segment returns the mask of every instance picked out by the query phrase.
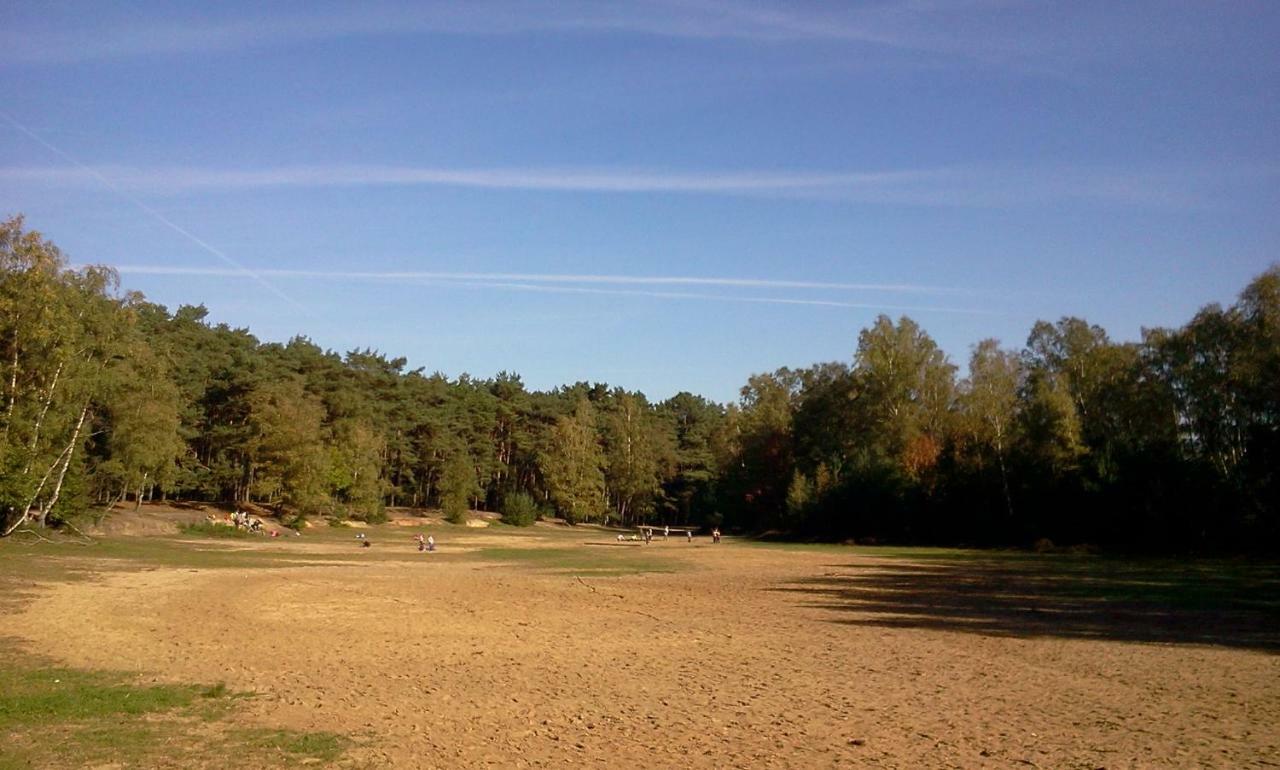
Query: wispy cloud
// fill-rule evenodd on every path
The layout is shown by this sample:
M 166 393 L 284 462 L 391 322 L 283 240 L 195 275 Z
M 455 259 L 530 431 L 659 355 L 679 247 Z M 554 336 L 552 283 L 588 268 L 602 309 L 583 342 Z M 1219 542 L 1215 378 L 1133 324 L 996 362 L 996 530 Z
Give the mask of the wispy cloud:
M 982 315 L 997 315 L 996 311 L 988 309 L 936 306 L 875 303 L 863 303 L 833 300 L 779 297 L 744 296 L 725 294 L 624 289 L 607 289 L 584 287 L 513 283 L 509 282 L 457 281 L 450 284 L 475 288 L 538 292 L 625 296 L 662 299 L 824 307 L 874 310 L 881 311 Z
M 469 2 L 408 5 L 363 4 L 356 8 L 314 8 L 304 12 L 256 14 L 228 18 L 215 10 L 173 19 L 120 18 L 97 8 L 79 18 L 44 22 L 45 14 L 0 33 L 0 62 L 51 64 L 158 55 L 189 55 L 304 44 L 344 38 L 436 34 L 475 36 L 504 36 L 524 34 L 639 35 L 695 40 L 733 40 L 771 44 L 825 42 L 855 44 L 991 62 L 1129 48 L 1137 41 L 1153 39 L 1145 25 L 1132 23 L 1119 27 L 1114 17 L 1099 36 L 1094 15 L 1082 9 L 1069 25 L 1037 3 L 1020 0 L 891 0 L 853 5 L 686 0 L 616 3 L 587 0 L 473 0 Z M 1164 24 L 1161 32 L 1168 38 L 1170 24 Z
M 397 281 L 472 281 L 489 283 L 635 285 L 660 286 L 701 286 L 731 288 L 801 289 L 837 291 L 861 291 L 940 295 L 971 295 L 977 293 L 968 288 L 899 283 L 871 283 L 723 277 L 537 273 L 425 271 L 346 271 L 264 268 L 253 271 L 252 275 L 274 277 L 332 280 Z M 122 274 L 218 277 L 242 277 L 251 275 L 247 270 L 164 265 L 119 265 L 115 268 Z
M 1205 164 L 1134 168 L 1054 164 L 1034 166 L 958 166 L 941 168 L 859 171 L 672 171 L 647 169 L 545 168 L 451 168 L 375 165 L 286 166 L 262 169 L 217 169 L 192 167 L 140 168 L 116 165 L 0 168 L 0 183 L 36 184 L 60 187 L 97 187 L 106 181 L 111 187 L 138 195 L 153 195 L 300 188 L 384 186 L 451 187 L 522 191 L 728 195 L 785 198 L 809 198 L 855 202 L 930 206 L 993 207 L 1021 206 L 1073 200 L 1113 204 L 1184 208 L 1205 205 L 1222 186 L 1275 177 L 1275 164 L 1223 165 Z
M 819 173 L 795 172 L 673 172 L 637 169 L 563 169 L 507 168 L 459 169 L 424 167 L 365 165 L 333 165 L 325 166 L 294 166 L 252 170 L 231 170 L 179 167 L 144 169 L 122 166 L 31 168 L 0 168 L 0 181 L 35 182 L 64 186 L 88 186 L 107 176 L 118 186 L 139 192 L 168 194 L 180 192 L 304 187 L 363 186 L 442 186 L 524 190 L 614 192 L 775 193 L 891 187 L 927 182 L 945 171 L 910 171 Z
M 181 226 L 152 207 L 130 194 L 98 171 L 84 164 L 27 127 L 6 113 L 0 111 L 0 119 L 33 141 L 72 165 L 75 170 L 119 196 L 150 217 L 218 259 L 239 273 L 251 278 L 278 297 L 298 309 L 305 310 L 298 302 L 267 281 L 259 274 L 246 267 L 226 253 Z
M 12 28 L 0 35 L 0 60 L 30 63 L 61 63 L 141 56 L 215 53 L 268 46 L 293 45 L 341 38 L 421 34 L 496 36 L 537 33 L 580 34 L 628 34 L 691 39 L 730 39 L 773 42 L 831 40 L 910 48 L 938 48 L 943 42 L 913 27 L 945 11 L 972 6 L 974 1 L 941 3 L 893 2 L 841 12 L 804 12 L 790 7 L 709 2 L 662 2 L 614 3 L 565 0 L 550 2 L 477 1 L 405 7 L 365 5 L 356 10 L 318 8 L 305 13 L 258 15 L 236 18 L 198 15 L 177 20 L 95 19 L 93 25 L 35 29 Z
M 632 286 L 687 286 L 732 289 L 800 289 L 964 296 L 976 295 L 968 288 L 904 284 L 862 283 L 721 277 L 608 275 L 590 274 L 411 271 L 340 271 L 285 269 L 260 269 L 252 271 L 216 268 L 157 265 L 119 265 L 114 268 L 123 275 L 242 278 L 257 277 L 350 281 L 354 280 L 454 286 L 467 288 L 546 293 L 624 296 L 646 298 L 860 309 L 884 311 L 989 315 L 996 312 L 985 308 L 852 301 L 841 299 L 767 296 L 629 288 L 602 288 Z

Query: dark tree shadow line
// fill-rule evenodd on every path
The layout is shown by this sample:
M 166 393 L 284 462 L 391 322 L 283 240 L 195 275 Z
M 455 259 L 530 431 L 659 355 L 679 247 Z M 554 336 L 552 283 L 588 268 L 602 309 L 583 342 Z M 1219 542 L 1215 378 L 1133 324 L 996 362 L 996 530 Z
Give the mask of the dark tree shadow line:
M 836 612 L 833 622 L 857 626 L 954 631 L 996 636 L 1115 640 L 1133 642 L 1212 645 L 1280 652 L 1280 565 L 1123 560 L 1094 557 L 1012 555 L 989 558 L 966 557 L 825 566 L 824 574 L 771 589 L 796 596 L 810 605 Z

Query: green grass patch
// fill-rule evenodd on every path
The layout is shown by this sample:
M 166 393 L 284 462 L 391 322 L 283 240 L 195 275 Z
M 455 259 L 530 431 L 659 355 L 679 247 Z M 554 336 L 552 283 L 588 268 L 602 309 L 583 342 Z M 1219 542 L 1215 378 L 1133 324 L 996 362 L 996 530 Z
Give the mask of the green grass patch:
M 239 768 L 285 767 L 330 763 L 340 758 L 351 742 L 337 734 L 245 727 L 230 720 L 236 700 L 247 695 L 232 692 L 225 685 L 139 684 L 134 677 L 122 673 L 85 671 L 49 665 L 36 657 L 19 653 L 7 656 L 0 664 L 0 768 L 72 768 L 109 762 L 113 767 L 141 768 L 189 766 Z
M 162 686 L 139 687 L 127 684 L 120 677 L 102 673 L 78 671 L 64 668 L 37 668 L 29 666 L 2 665 L 0 669 L 0 730 L 60 721 L 97 719 L 127 715 L 133 716 L 188 706 L 197 696 L 196 690 L 188 687 Z
M 308 758 L 329 762 L 338 759 L 350 744 L 349 740 L 333 733 L 321 732 L 302 733 L 294 731 L 280 730 L 256 729 L 242 732 L 242 736 L 247 744 L 256 749 L 281 753 L 290 757 L 301 759 Z

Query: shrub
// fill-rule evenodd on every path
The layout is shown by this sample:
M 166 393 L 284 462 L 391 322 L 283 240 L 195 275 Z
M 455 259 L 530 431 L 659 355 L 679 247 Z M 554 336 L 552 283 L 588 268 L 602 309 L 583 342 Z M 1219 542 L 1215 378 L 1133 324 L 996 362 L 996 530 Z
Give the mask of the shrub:
M 446 521 L 452 524 L 459 525 L 465 524 L 468 520 L 468 507 L 464 501 L 460 503 L 455 500 L 446 501 L 446 507 L 444 508 Z
M 383 524 L 390 520 L 382 504 L 375 507 L 367 512 L 352 514 L 351 518 L 363 521 L 368 524 Z
M 538 519 L 539 510 L 532 497 L 526 493 L 518 492 L 506 496 L 503 501 L 502 512 L 502 521 L 507 524 L 515 526 L 530 526 Z
M 248 537 L 250 533 L 246 531 L 225 524 L 205 521 L 195 523 L 180 525 L 181 534 L 220 537 L 239 538 Z

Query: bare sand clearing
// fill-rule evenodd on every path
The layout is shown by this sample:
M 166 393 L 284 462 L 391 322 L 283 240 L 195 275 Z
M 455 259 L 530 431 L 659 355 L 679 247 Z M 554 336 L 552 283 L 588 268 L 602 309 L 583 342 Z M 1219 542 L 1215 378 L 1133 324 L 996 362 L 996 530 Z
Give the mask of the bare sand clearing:
M 459 559 L 248 569 L 170 569 L 110 574 L 95 582 L 57 585 L 6 621 L 7 629 L 75 665 L 141 671 L 163 680 L 216 682 L 260 694 L 244 703 L 244 721 L 349 734 L 358 742 L 341 764 L 364 767 L 833 767 L 1248 767 L 1280 764 L 1280 655 L 1258 644 L 1147 643 L 1131 632 L 1067 623 L 1058 634 L 1053 617 L 1015 628 L 1002 615 L 977 626 L 860 609 L 823 586 L 850 574 L 892 573 L 891 563 L 861 556 L 671 542 L 654 544 L 654 553 L 679 551 L 689 568 L 675 573 L 581 578 Z M 885 596 L 913 589 L 899 580 L 882 589 Z

